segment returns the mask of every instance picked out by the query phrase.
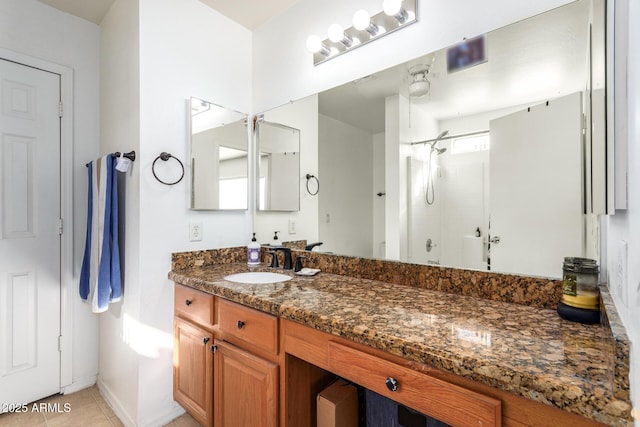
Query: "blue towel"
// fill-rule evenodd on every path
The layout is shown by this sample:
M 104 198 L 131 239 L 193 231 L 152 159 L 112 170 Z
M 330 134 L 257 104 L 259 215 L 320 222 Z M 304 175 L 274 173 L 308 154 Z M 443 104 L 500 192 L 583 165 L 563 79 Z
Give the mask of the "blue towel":
M 92 311 L 98 313 L 106 311 L 109 303 L 119 301 L 121 296 L 120 258 L 118 242 L 118 214 L 117 175 L 112 155 L 107 155 L 88 164 L 88 198 L 86 242 L 80 277 L 79 291 L 82 299 L 91 303 Z

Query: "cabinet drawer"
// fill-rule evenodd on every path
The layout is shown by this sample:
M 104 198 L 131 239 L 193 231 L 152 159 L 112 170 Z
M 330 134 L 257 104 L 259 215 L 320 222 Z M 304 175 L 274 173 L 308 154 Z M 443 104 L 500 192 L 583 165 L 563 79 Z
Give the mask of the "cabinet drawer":
M 174 303 L 176 315 L 185 318 L 192 320 L 205 326 L 212 327 L 214 319 L 214 296 L 191 288 L 176 284 L 175 287 L 175 299 Z
M 268 314 L 222 299 L 218 299 L 217 314 L 217 322 L 221 331 L 225 334 L 225 340 L 232 342 L 240 341 L 249 345 L 266 351 L 274 354 L 278 354 L 278 318 Z
M 328 363 L 330 371 L 386 397 L 453 426 L 501 426 L 501 402 L 497 400 L 438 379 L 377 357 L 334 342 L 328 342 Z

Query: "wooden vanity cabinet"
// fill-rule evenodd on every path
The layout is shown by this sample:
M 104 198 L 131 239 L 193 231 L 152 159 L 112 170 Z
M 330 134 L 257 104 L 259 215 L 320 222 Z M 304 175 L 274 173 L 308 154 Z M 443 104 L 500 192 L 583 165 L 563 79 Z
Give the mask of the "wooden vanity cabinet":
M 278 318 L 262 312 L 219 298 L 217 302 L 217 338 L 215 344 L 214 369 L 214 418 L 216 427 L 238 427 L 245 426 L 278 427 L 279 397 L 278 328 Z
M 212 348 L 214 341 L 213 327 L 212 322 L 214 311 L 214 296 L 176 284 L 175 288 L 174 333 L 173 387 L 174 399 L 204 427 L 213 427 L 213 366 L 214 360 Z
M 216 341 L 214 382 L 215 427 L 224 427 L 252 426 L 271 427 L 277 427 L 278 417 L 278 365 L 270 361 L 263 359 L 224 341 Z
M 593 421 L 448 372 L 442 371 L 333 335 L 177 284 L 175 288 L 174 347 L 174 398 L 204 427 L 314 427 L 316 422 L 316 395 L 338 375 L 379 394 L 453 426 L 578 426 L 583 427 L 601 425 Z

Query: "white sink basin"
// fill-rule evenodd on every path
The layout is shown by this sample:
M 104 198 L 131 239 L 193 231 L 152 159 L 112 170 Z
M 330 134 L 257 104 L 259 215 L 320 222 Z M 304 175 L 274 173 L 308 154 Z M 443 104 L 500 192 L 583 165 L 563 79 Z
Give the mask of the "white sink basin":
M 264 284 L 277 283 L 287 281 L 291 279 L 290 276 L 278 273 L 268 272 L 247 272 L 243 273 L 239 273 L 230 275 L 224 277 L 225 280 L 238 283 L 253 284 Z

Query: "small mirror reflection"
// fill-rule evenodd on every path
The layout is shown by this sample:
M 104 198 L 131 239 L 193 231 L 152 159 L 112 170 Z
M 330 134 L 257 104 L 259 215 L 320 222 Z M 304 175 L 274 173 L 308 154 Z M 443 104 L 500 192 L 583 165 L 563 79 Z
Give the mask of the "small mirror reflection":
M 259 168 L 258 209 L 262 211 L 299 211 L 300 159 L 300 130 L 283 124 L 262 120 L 258 125 L 258 135 L 260 159 Z
M 191 98 L 191 208 L 198 210 L 246 210 L 248 206 L 248 165 L 247 156 L 248 152 L 247 115 L 197 98 Z

